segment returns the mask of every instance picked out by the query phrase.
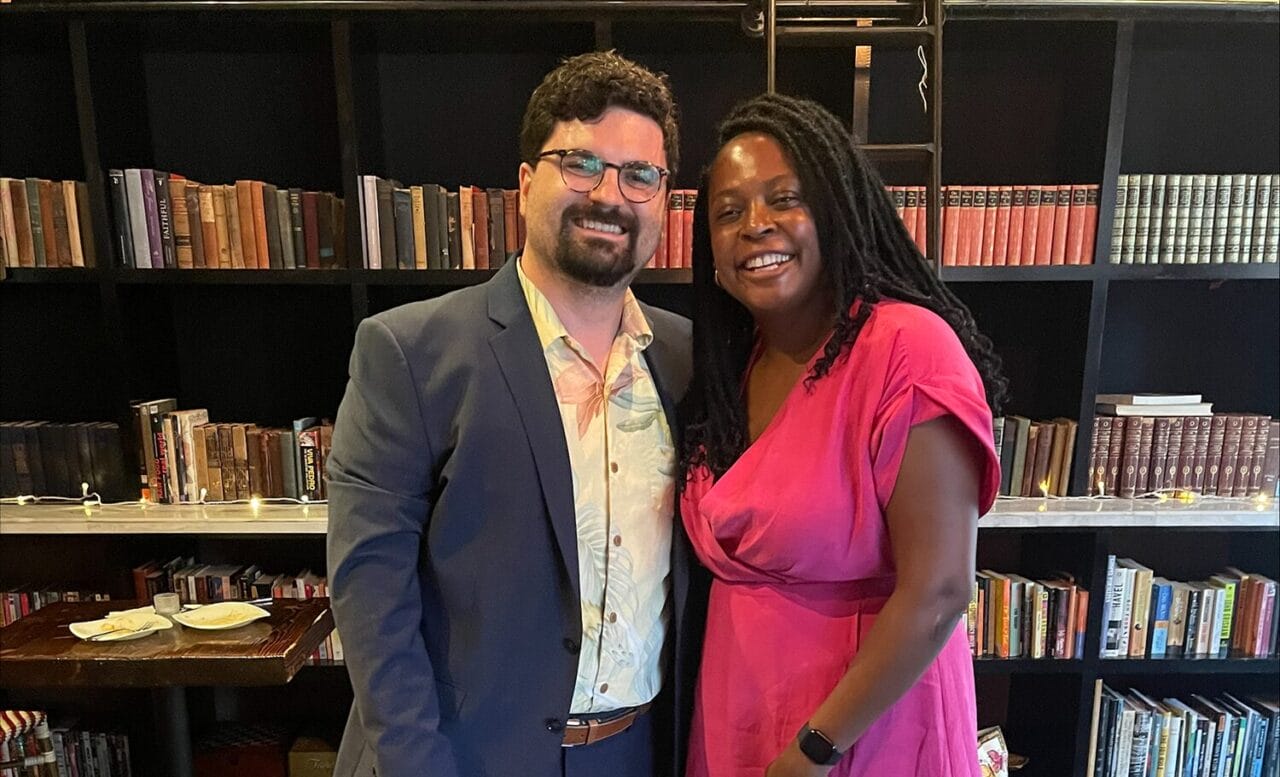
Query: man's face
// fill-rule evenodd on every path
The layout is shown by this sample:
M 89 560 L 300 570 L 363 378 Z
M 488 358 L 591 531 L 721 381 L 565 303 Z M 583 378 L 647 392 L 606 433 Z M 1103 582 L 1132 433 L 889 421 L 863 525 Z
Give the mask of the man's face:
M 657 247 L 668 199 L 669 183 L 665 178 L 654 197 L 640 204 L 626 199 L 619 187 L 618 170 L 606 167 L 597 188 L 582 194 L 569 189 L 561 175 L 560 157 L 551 154 L 532 164 L 521 164 L 520 175 L 522 211 L 526 221 L 527 248 L 553 270 L 583 284 L 610 288 L 627 282 L 650 260 Z M 661 127 L 654 120 L 625 108 L 610 107 L 597 119 L 587 121 L 575 120 L 558 122 L 540 150 L 587 150 L 607 163 L 647 162 L 665 168 L 667 164 Z

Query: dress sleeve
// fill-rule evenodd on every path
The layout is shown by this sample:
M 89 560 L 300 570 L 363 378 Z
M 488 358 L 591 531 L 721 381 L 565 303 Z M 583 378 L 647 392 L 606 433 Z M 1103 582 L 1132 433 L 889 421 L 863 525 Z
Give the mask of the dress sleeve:
M 946 415 L 955 416 L 977 443 L 982 456 L 978 511 L 984 515 L 993 504 L 999 489 L 1000 467 L 993 440 L 993 420 L 981 378 L 955 333 L 945 321 L 928 311 L 919 309 L 910 324 L 898 330 L 891 344 L 886 343 L 889 354 L 884 393 L 873 419 L 870 443 L 876 494 L 881 510 L 887 505 L 893 492 L 904 455 L 910 428 Z

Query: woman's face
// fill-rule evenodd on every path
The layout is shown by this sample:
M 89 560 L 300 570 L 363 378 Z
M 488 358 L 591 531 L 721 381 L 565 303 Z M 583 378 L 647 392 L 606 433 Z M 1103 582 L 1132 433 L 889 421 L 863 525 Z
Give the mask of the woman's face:
M 708 212 L 713 257 L 719 285 L 756 316 L 798 315 L 829 315 L 830 291 L 822 273 L 822 261 L 816 226 L 797 175 L 779 143 L 769 135 L 753 132 L 734 137 L 719 152 L 709 173 Z

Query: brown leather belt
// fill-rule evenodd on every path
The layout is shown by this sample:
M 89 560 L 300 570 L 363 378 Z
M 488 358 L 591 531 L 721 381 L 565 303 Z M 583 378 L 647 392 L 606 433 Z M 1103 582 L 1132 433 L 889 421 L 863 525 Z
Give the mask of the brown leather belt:
M 570 717 L 566 722 L 562 747 L 573 747 L 592 744 L 627 730 L 633 724 L 637 717 L 650 710 L 651 704 L 647 703 L 631 709 L 620 715 L 603 720 L 599 720 L 583 717 Z

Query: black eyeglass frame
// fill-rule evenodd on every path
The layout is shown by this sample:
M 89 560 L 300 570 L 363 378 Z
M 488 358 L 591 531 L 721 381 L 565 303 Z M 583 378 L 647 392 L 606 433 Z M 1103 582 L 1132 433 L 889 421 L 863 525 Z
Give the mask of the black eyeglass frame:
M 537 154 L 534 159 L 535 163 L 552 156 L 558 157 L 558 165 L 563 183 L 572 191 L 583 194 L 593 191 L 600 186 L 604 179 L 605 170 L 612 168 L 618 172 L 617 184 L 623 197 L 634 204 L 642 204 L 652 201 L 662 190 L 664 180 L 669 180 L 670 170 L 650 162 L 632 161 L 619 164 L 608 162 L 593 152 L 585 149 L 552 149 Z M 587 190 L 581 190 L 574 187 L 564 169 L 564 158 L 571 154 L 578 154 L 595 158 L 601 163 L 602 167 L 593 184 Z M 653 194 L 646 198 L 638 200 L 629 195 L 627 188 L 623 186 L 622 174 L 626 168 L 635 169 L 636 166 L 652 167 L 658 171 L 659 179 Z M 575 181 L 584 181 L 589 179 L 573 176 Z

